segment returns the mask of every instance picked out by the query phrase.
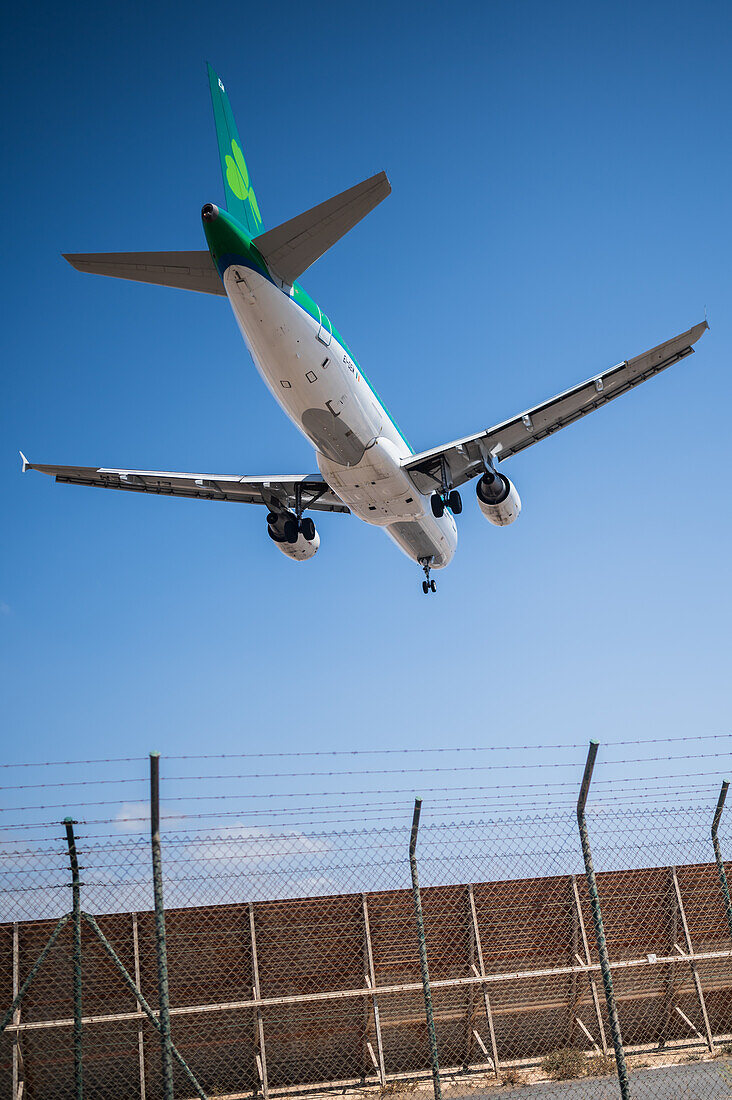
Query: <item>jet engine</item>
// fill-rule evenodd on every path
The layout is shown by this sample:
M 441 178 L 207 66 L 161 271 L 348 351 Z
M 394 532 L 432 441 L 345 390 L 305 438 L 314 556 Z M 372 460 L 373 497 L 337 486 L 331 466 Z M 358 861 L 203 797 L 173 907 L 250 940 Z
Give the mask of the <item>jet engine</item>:
M 521 508 L 521 502 L 516 488 L 507 477 L 491 469 L 486 471 L 476 484 L 476 492 L 480 509 L 484 516 L 493 524 L 497 526 L 509 525 L 518 518 Z
M 285 555 L 295 561 L 305 561 L 315 556 L 320 544 L 320 537 L 311 518 L 299 519 L 290 511 L 276 512 L 270 511 L 267 516 L 267 528 L 269 536 L 281 551 Z

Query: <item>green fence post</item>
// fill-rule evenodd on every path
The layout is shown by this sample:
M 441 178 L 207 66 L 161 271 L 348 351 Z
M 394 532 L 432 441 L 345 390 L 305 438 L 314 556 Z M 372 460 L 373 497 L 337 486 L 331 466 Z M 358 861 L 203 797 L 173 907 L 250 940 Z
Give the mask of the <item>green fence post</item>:
M 160 1031 L 163 1094 L 164 1100 L 173 1100 L 172 1053 L 171 1046 L 170 1011 L 167 964 L 167 953 L 163 896 L 159 801 L 159 753 L 150 753 L 151 844 L 157 959 Z
M 723 895 L 726 916 L 731 937 L 732 937 L 732 904 L 725 869 L 718 838 L 718 829 L 729 786 L 729 781 L 723 780 L 718 801 L 714 815 L 711 833 L 721 890 Z
M 19 1006 L 42 965 L 61 932 L 71 918 L 71 914 L 66 914 L 60 918 L 53 930 L 45 946 L 30 971 L 18 993 L 15 997 L 0 1024 L 0 1035 L 4 1032 L 11 1020 L 15 1011 Z
M 589 896 L 595 930 L 597 946 L 612 1037 L 622 1100 L 629 1100 L 631 1094 L 619 1021 L 618 1017 L 600 904 L 592 858 L 591 850 L 585 815 L 585 808 L 599 743 L 591 739 L 577 806 L 577 817 Z
M 127 971 L 111 944 L 104 935 L 96 920 L 90 914 L 82 913 L 84 918 L 94 931 L 116 967 L 125 983 L 133 994 L 145 1014 L 156 1030 L 160 1033 L 160 1021 Z M 185 1060 L 171 1041 L 171 1054 L 185 1072 L 201 1100 L 209 1100 Z
M 418 939 L 421 973 L 427 1022 L 434 1093 L 435 1100 L 442 1100 L 438 1052 L 429 978 L 426 944 L 416 857 L 416 847 L 422 800 L 415 797 L 415 802 L 409 849 L 413 899 Z
M 80 886 L 79 868 L 73 826 L 75 821 L 68 816 L 63 822 L 65 826 L 72 880 L 72 891 L 73 903 L 72 907 L 73 939 L 72 959 L 73 971 L 73 1038 L 76 1100 L 83 1100 L 82 995 L 82 960 Z

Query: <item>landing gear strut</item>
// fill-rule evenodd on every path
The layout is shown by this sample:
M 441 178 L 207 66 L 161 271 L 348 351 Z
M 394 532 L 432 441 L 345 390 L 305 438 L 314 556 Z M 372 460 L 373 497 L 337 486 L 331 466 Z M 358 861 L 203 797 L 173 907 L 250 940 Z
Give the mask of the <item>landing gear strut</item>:
M 427 557 L 425 558 L 420 558 L 419 563 L 422 567 L 426 578 L 422 583 L 422 589 L 424 594 L 428 594 L 430 592 L 436 592 L 436 583 L 434 579 L 430 580 L 430 576 L 432 557 Z

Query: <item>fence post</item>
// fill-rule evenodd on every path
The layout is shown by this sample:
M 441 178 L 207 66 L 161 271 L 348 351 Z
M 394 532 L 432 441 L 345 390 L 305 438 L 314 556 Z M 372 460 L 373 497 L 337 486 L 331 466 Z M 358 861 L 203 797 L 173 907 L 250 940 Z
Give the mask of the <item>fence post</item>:
M 22 1064 L 19 1037 L 17 1030 L 13 1036 L 12 1059 L 12 1100 L 17 1100 L 20 1077 L 20 1072 Z M 13 924 L 13 960 L 12 965 L 13 997 L 17 997 L 19 990 L 19 966 L 20 944 L 18 924 L 16 920 Z M 16 1009 L 12 1016 L 13 1024 L 17 1026 L 20 1022 L 20 1009 Z
M 613 985 L 600 905 L 585 814 L 585 808 L 599 743 L 591 739 L 577 806 L 577 817 L 591 908 L 594 922 L 599 959 L 613 1043 L 622 1100 L 630 1100 L 630 1090 L 622 1038 L 615 1000 Z
M 720 793 L 714 815 L 711 833 L 720 884 L 723 896 L 726 916 L 731 936 L 732 938 L 732 904 L 728 884 L 717 833 L 729 786 L 729 781 L 723 780 Z
M 414 810 L 409 849 L 409 855 L 412 884 L 412 890 L 419 949 L 421 973 L 427 1022 L 434 1093 L 435 1100 L 442 1100 L 438 1052 L 429 979 L 426 945 L 416 855 L 416 847 L 422 800 L 415 797 Z
M 159 1034 L 161 1033 L 161 1025 L 153 1010 L 144 997 L 139 987 L 129 974 L 94 918 L 89 913 L 82 913 L 83 917 L 93 930 L 118 971 L 123 980 L 134 996 L 145 1014 Z M 185 1072 L 192 1084 L 197 1095 L 202 1100 L 209 1100 L 201 1087 L 190 1068 L 175 1046 L 171 1041 L 171 1054 Z
M 163 1094 L 164 1100 L 173 1100 L 172 1060 L 166 936 L 163 896 L 159 801 L 159 753 L 150 753 L 150 762 L 151 843 L 157 961 L 162 1076 Z
M 50 951 L 64 928 L 71 918 L 71 914 L 66 914 L 59 919 L 52 932 L 47 942 L 27 976 L 20 989 L 14 998 L 8 1010 L 0 1022 L 0 1036 L 11 1022 L 14 1014 L 22 1002 L 27 992 Z
M 82 1037 L 82 964 L 80 882 L 78 860 L 73 827 L 74 821 L 70 816 L 64 819 L 72 879 L 72 925 L 73 945 L 72 954 L 73 976 L 73 1010 L 74 1014 L 73 1035 L 75 1079 L 75 1092 L 76 1100 L 83 1100 L 83 1060 Z

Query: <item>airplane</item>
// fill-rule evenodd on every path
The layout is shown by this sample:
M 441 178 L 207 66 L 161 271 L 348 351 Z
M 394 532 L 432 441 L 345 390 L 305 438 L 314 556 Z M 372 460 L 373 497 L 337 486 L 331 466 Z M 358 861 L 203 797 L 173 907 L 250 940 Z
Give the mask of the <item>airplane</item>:
M 57 482 L 201 499 L 264 504 L 268 535 L 281 552 L 296 562 L 313 558 L 321 541 L 309 511 L 349 512 L 384 531 L 424 572 L 423 593 L 437 590 L 430 571 L 447 567 L 457 550 L 456 518 L 463 511 L 459 487 L 475 478 L 478 507 L 489 522 L 500 527 L 513 523 L 522 509 L 518 491 L 498 465 L 690 355 L 707 326 L 706 320 L 651 350 L 594 375 L 586 381 L 493 427 L 416 454 L 383 404 L 348 345 L 327 315 L 299 284 L 298 277 L 392 192 L 383 171 L 272 229 L 265 230 L 224 83 L 209 64 L 208 74 L 227 208 L 206 202 L 201 213 L 207 250 L 182 252 L 67 254 L 65 258 L 76 270 L 227 297 L 250 355 L 274 398 L 314 447 L 319 474 L 227 475 L 33 464 L 21 453 L 23 472 L 31 468 L 55 477 Z

